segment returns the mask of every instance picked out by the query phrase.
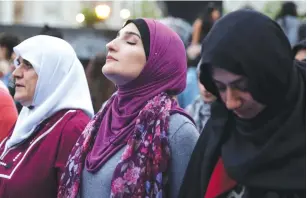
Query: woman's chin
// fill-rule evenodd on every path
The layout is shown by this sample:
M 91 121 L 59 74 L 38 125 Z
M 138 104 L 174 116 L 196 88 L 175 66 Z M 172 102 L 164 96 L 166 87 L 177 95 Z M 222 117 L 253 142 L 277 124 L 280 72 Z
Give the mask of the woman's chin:
M 111 72 L 107 70 L 104 71 L 103 69 L 103 74 L 104 76 L 115 84 L 118 85 L 122 85 L 122 76 L 119 75 L 115 72 Z
M 14 100 L 20 103 L 23 101 L 23 98 L 20 94 L 16 93 L 15 92 L 14 99 Z

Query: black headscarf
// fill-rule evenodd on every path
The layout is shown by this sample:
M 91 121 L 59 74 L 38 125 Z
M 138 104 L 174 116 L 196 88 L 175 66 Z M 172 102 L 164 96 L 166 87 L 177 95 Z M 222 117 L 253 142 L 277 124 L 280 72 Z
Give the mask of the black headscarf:
M 240 10 L 231 13 L 220 19 L 213 27 L 202 43 L 202 59 L 200 69 L 200 80 L 207 90 L 219 97 L 219 94 L 212 80 L 212 67 L 218 67 L 240 75 L 246 76 L 248 80 L 249 91 L 255 100 L 267 106 L 263 111 L 254 118 L 249 120 L 242 120 L 226 109 L 220 98 L 212 107 L 212 114 L 200 137 L 190 160 L 180 192 L 180 198 L 203 198 L 213 170 L 218 158 L 222 157 L 226 171 L 230 177 L 240 184 L 246 186 L 254 197 L 262 197 L 269 190 L 298 194 L 305 193 L 305 183 L 306 155 L 305 151 L 306 141 L 306 120 L 305 116 L 306 110 L 305 82 L 306 76 L 303 62 L 293 62 L 293 56 L 289 42 L 279 25 L 269 18 L 255 11 L 249 10 Z M 255 195 L 261 191 L 263 194 Z

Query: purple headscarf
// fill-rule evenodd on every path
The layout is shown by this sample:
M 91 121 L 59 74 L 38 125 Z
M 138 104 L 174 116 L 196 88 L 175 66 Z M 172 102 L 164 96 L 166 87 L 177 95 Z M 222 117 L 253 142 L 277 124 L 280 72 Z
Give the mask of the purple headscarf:
M 149 28 L 150 36 L 150 53 L 146 64 L 142 72 L 137 78 L 122 86 L 118 86 L 118 92 L 109 101 L 105 108 L 103 118 L 92 150 L 88 153 L 85 164 L 86 167 L 89 172 L 97 172 L 103 164 L 127 143 L 128 139 L 133 132 L 136 123 L 136 119 L 139 113 L 149 100 L 161 93 L 164 92 L 170 95 L 177 95 L 185 89 L 186 83 L 187 60 L 184 45 L 179 36 L 169 28 L 156 20 L 148 19 L 144 19 Z M 185 115 L 190 118 L 182 109 L 177 106 L 173 106 L 170 113 L 180 113 Z

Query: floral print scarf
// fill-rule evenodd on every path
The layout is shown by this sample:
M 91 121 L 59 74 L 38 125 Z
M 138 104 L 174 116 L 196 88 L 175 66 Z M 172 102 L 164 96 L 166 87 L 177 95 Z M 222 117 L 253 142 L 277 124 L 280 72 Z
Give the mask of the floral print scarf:
M 177 105 L 176 101 L 163 92 L 148 102 L 144 108 L 140 112 L 137 119 L 134 132 L 128 140 L 127 145 L 115 170 L 113 176 L 111 183 L 111 193 L 110 197 L 115 198 L 128 198 L 144 197 L 148 198 L 165 197 L 167 189 L 166 190 L 167 178 L 167 173 L 170 156 L 170 150 L 167 135 L 169 124 L 170 110 Z M 79 191 L 81 180 L 81 176 L 86 156 L 92 148 L 96 136 L 102 119 L 103 109 L 95 115 L 95 116 L 89 123 L 75 145 L 70 155 L 64 172 L 61 178 L 58 194 L 58 198 L 76 198 Z

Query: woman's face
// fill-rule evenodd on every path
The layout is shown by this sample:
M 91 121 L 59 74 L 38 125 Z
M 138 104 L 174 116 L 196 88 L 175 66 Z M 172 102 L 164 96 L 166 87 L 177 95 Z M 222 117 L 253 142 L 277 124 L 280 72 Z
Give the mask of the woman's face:
M 211 14 L 212 20 L 215 21 L 219 19 L 220 17 L 220 11 L 218 9 L 214 9 Z
M 103 74 L 117 85 L 123 85 L 133 80 L 139 76 L 143 69 L 146 63 L 146 58 L 144 49 L 139 30 L 137 28 L 133 23 L 130 23 L 127 25 L 118 32 L 118 36 L 113 40 L 109 43 L 106 46 L 108 50 L 108 54 L 106 58 L 106 62 L 102 69 Z
M 213 79 L 218 90 L 222 100 L 228 109 L 233 111 L 238 117 L 245 119 L 249 119 L 253 118 L 261 112 L 266 106 L 262 104 L 253 99 L 252 95 L 248 91 L 248 80 L 246 77 L 234 74 L 223 69 L 217 68 L 213 68 Z
M 17 68 L 13 71 L 13 76 L 15 80 L 15 92 L 14 99 L 19 102 L 24 106 L 29 106 L 32 104 L 38 78 L 38 76 L 30 62 L 29 62 L 21 57 L 20 56 L 17 60 L 18 64 Z
M 301 49 L 300 51 L 299 49 L 295 56 L 295 59 L 300 61 L 304 61 L 302 60 L 306 59 L 306 49 Z
M 202 83 L 200 82 L 199 77 L 199 73 L 198 76 L 198 85 L 200 93 L 201 96 L 204 101 L 204 102 L 209 103 L 211 103 L 215 101 L 216 100 L 216 96 L 213 95 L 213 94 L 206 90 L 206 89 Z

